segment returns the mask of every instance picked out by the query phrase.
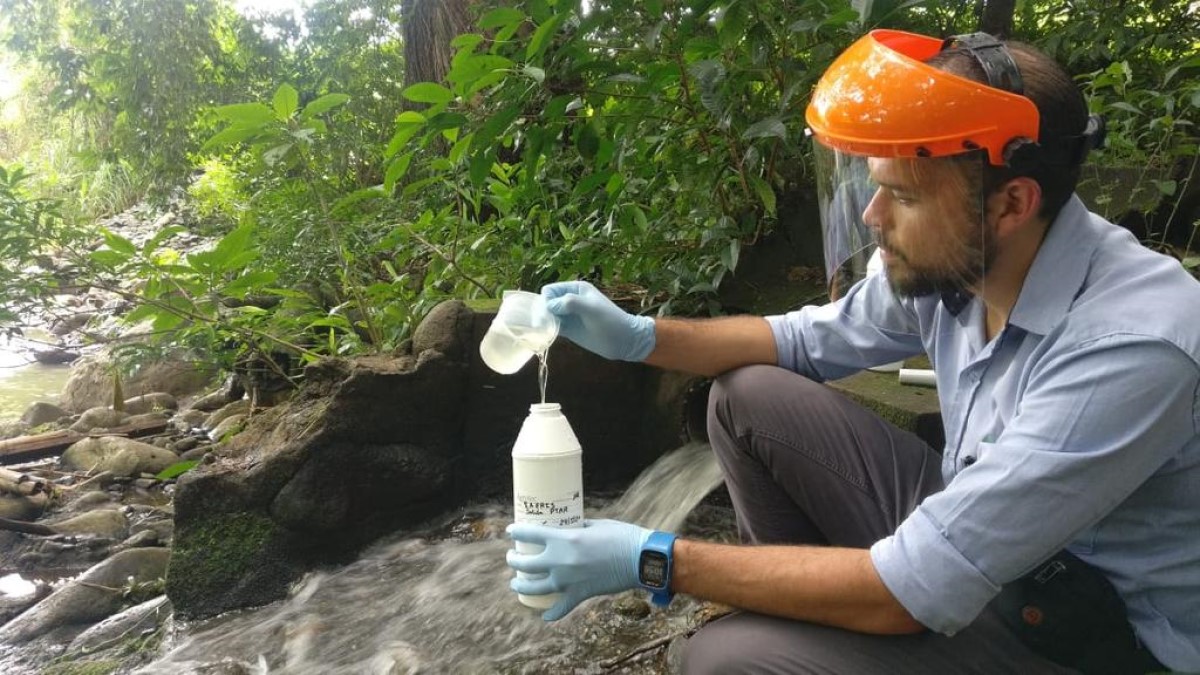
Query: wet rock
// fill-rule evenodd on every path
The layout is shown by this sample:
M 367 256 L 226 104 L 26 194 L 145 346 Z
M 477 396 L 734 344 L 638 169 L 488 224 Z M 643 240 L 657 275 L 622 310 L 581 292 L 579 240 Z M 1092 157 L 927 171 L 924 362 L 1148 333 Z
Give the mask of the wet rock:
M 174 441 L 168 448 L 179 455 L 195 448 L 200 445 L 201 439 L 195 436 L 188 436 Z
M 12 520 L 29 521 L 34 520 L 41 515 L 45 507 L 44 500 L 29 499 L 22 496 L 0 492 L 0 517 Z
M 121 552 L 92 567 L 77 579 L 56 591 L 33 607 L 0 628 L 0 642 L 23 643 L 61 626 L 95 621 L 111 615 L 119 609 L 123 599 L 123 589 L 129 582 L 146 583 L 160 578 L 165 574 L 169 553 L 165 548 L 140 548 Z
M 157 532 L 152 529 L 145 529 L 130 536 L 113 548 L 114 552 L 135 548 L 148 547 L 157 546 L 160 542 Z
M 124 423 L 127 417 L 124 413 L 104 407 L 94 407 L 83 412 L 78 421 L 71 425 L 71 429 L 85 434 L 93 429 L 109 429 L 119 426 Z
M 138 536 L 144 533 L 152 533 L 158 543 L 167 544 L 172 540 L 174 535 L 174 521 L 166 517 L 166 519 L 151 519 L 140 522 L 133 526 L 130 530 L 133 536 Z
M 78 312 L 71 315 L 64 317 L 53 322 L 50 328 L 51 334 L 60 337 L 64 336 L 86 326 L 90 320 L 97 315 L 93 312 Z
M 0 625 L 4 624 L 36 604 L 49 595 L 51 591 L 49 586 L 39 582 L 32 593 L 16 596 L 4 594 L 0 594 Z
M 26 409 L 21 418 L 22 422 L 31 428 L 57 421 L 58 419 L 71 415 L 67 411 L 56 405 L 46 402 L 35 402 Z
M 30 426 L 21 421 L 0 421 L 0 440 L 14 438 L 26 434 Z
M 227 404 L 217 411 L 208 416 L 201 426 L 206 430 L 210 432 L 215 429 L 225 420 L 236 415 L 247 415 L 250 411 L 251 405 L 249 400 L 241 400 Z
M 612 607 L 615 612 L 621 615 L 635 619 L 642 619 L 649 615 L 651 611 L 650 605 L 642 598 L 631 594 L 625 594 L 618 598 L 612 603 Z
M 109 471 L 115 476 L 131 477 L 144 473 L 156 474 L 179 460 L 178 456 L 167 450 L 126 438 L 118 437 L 101 437 L 84 439 L 72 445 L 63 454 L 60 461 L 65 470 L 82 471 Z
M 159 625 L 170 616 L 172 609 L 169 599 L 162 595 L 129 608 L 105 619 L 83 632 L 70 643 L 68 651 L 75 652 L 88 652 L 109 646 L 130 635 L 135 635 Z
M 70 363 L 80 358 L 81 354 L 77 351 L 73 351 L 52 347 L 53 348 L 38 349 L 33 351 L 33 358 L 40 363 L 51 365 L 58 365 Z
M 201 428 L 210 415 L 210 414 L 204 411 L 195 409 L 185 411 L 176 417 L 174 421 L 183 421 L 186 425 L 181 431 L 185 431 L 195 428 Z
M 91 491 L 83 494 L 72 501 L 68 505 L 67 510 L 71 512 L 81 513 L 94 509 L 113 505 L 112 501 L 107 494 L 101 491 Z
M 194 461 L 203 459 L 214 447 L 210 444 L 207 444 L 196 447 L 184 452 L 180 455 L 180 461 Z
M 218 410 L 231 402 L 227 389 L 222 391 L 213 392 L 198 399 L 191 404 L 190 409 L 205 412 L 212 412 Z
M 126 399 L 124 403 L 125 413 L 132 415 L 137 415 L 159 411 L 174 411 L 179 407 L 176 398 L 170 394 L 162 392 L 154 392 Z
M 170 418 L 169 414 L 162 412 L 149 412 L 130 416 L 125 421 L 126 424 L 143 426 L 167 422 Z
M 97 509 L 57 522 L 49 524 L 57 531 L 64 534 L 79 535 L 88 535 L 117 540 L 123 539 L 126 535 L 129 523 L 125 515 L 116 509 Z
M 209 432 L 211 437 L 218 442 L 226 440 L 230 437 L 240 432 L 248 418 L 247 414 L 234 414 L 224 419 Z
M 215 372 L 181 356 L 146 364 L 134 376 L 122 379 L 122 388 L 126 395 L 132 397 L 155 392 L 166 393 L 176 397 L 191 395 L 209 385 Z M 69 410 L 80 411 L 93 407 L 111 404 L 114 390 L 113 374 L 115 366 L 106 354 L 95 354 L 84 357 L 72 365 L 71 374 L 60 395 L 59 405 Z
M 462 301 L 451 300 L 439 304 L 427 315 L 414 332 L 412 340 L 412 353 L 418 355 L 427 350 L 433 349 L 452 359 L 459 360 L 463 358 L 466 346 L 470 341 L 473 314 Z

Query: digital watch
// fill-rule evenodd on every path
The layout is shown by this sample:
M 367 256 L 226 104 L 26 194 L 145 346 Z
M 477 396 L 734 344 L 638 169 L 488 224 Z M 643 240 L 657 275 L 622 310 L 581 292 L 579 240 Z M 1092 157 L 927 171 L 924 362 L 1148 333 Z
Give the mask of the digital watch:
M 652 594 L 652 603 L 663 608 L 670 603 L 674 593 L 670 590 L 673 568 L 673 546 L 677 535 L 656 531 L 647 538 L 641 549 L 638 561 L 638 578 L 641 585 Z

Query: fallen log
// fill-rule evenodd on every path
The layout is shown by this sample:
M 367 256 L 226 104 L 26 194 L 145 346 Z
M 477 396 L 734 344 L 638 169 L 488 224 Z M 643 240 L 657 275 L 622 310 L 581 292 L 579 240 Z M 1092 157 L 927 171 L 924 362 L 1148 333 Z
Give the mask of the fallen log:
M 0 517 L 0 530 L 6 530 L 28 534 L 41 535 L 57 535 L 58 531 L 48 526 L 42 524 L 8 519 Z
M 60 453 L 74 443 L 91 436 L 116 436 L 139 437 L 162 432 L 167 428 L 168 422 L 164 420 L 149 420 L 138 423 L 115 427 L 100 434 L 86 434 L 73 431 L 68 429 L 41 434 L 18 437 L 0 442 L 0 464 L 34 460 Z
M 21 472 L 0 468 L 0 491 L 22 496 L 28 496 L 50 491 L 50 484 L 43 479 Z

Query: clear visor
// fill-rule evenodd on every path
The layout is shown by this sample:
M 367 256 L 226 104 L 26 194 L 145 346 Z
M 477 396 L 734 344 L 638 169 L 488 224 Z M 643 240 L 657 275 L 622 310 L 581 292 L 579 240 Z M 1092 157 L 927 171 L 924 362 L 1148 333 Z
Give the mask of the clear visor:
M 988 156 L 981 150 L 940 158 L 883 158 L 852 155 L 818 143 L 814 143 L 819 206 L 822 228 L 828 288 L 832 301 L 846 294 L 849 288 L 869 275 L 884 272 L 898 294 L 912 297 L 937 293 L 975 291 L 986 274 L 994 247 L 986 219 L 983 179 Z

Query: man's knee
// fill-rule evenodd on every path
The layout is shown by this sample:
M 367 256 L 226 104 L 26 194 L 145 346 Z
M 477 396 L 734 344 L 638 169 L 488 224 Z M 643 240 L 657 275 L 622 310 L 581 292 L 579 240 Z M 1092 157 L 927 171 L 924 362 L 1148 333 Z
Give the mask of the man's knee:
M 792 407 L 813 404 L 833 394 L 828 388 L 801 375 L 775 366 L 754 365 L 739 368 L 721 375 L 714 381 L 709 396 L 707 422 L 710 439 L 721 436 L 722 429 L 728 435 L 736 436 L 754 414 L 769 410 L 785 401 Z

